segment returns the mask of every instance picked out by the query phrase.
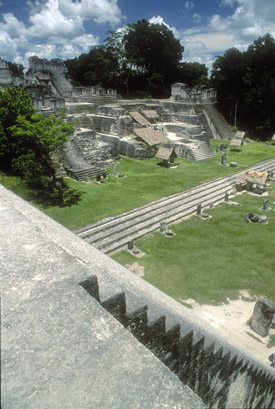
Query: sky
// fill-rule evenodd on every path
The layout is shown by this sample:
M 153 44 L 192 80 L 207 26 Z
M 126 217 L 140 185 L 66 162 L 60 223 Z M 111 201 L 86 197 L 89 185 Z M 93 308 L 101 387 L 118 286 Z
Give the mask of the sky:
M 236 47 L 242 52 L 259 37 L 269 33 L 275 38 L 275 0 L 98 0 L 0 0 L 0 57 L 5 60 L 15 62 L 28 68 L 28 58 L 33 55 L 50 60 L 54 58 L 68 59 L 76 57 L 83 53 L 87 53 L 93 46 L 101 45 L 108 35 L 108 31 L 122 28 L 124 24 L 134 23 L 143 18 L 153 23 L 162 23 L 167 25 L 184 47 L 183 61 L 204 63 L 210 69 L 216 57 L 222 55 L 228 48 Z

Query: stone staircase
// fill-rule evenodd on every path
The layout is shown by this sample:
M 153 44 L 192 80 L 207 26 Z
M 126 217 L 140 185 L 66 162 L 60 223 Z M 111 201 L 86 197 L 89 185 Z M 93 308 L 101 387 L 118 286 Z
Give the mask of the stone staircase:
M 214 104 L 203 104 L 203 108 L 205 112 L 205 114 L 209 122 L 210 122 L 209 125 L 215 135 L 216 138 L 221 139 L 231 139 L 235 136 L 234 135 L 225 119 L 224 118 L 221 113 L 218 112 Z
M 161 222 L 173 223 L 194 214 L 197 210 L 197 206 L 201 205 L 202 209 L 222 202 L 225 198 L 225 193 L 232 194 L 237 176 L 244 172 L 238 172 L 229 176 L 205 183 L 191 189 L 159 200 L 117 216 L 105 219 L 75 232 L 79 236 L 95 247 L 106 253 L 112 253 L 120 249 L 130 241 L 143 236 L 151 232 L 159 229 Z M 271 159 L 254 166 L 253 169 L 260 171 L 266 170 L 275 171 L 275 159 Z
M 197 149 L 192 149 L 193 156 L 195 161 L 198 161 L 213 157 L 214 155 L 210 148 L 206 142 L 201 142 L 198 146 L 200 147 Z
M 164 304 L 165 293 L 161 295 L 163 303 L 161 304 L 151 288 L 146 288 L 146 293 L 138 288 L 131 286 L 124 285 L 122 280 L 118 281 L 114 276 L 108 280 L 99 279 L 96 275 L 92 275 L 79 284 L 88 294 L 117 320 L 143 345 L 148 349 L 167 367 L 176 375 L 183 385 L 188 387 L 201 398 L 202 402 L 197 402 L 183 406 L 197 409 L 208 408 L 251 408 L 270 407 L 274 398 L 274 379 L 271 368 L 260 366 L 258 362 L 245 354 L 225 337 L 220 337 L 220 333 L 204 322 L 200 322 L 186 310 L 182 316 Z M 242 384 L 242 393 L 238 392 Z
M 66 171 L 68 175 L 69 176 L 79 181 L 86 181 L 92 178 L 96 178 L 100 176 L 101 177 L 106 178 L 108 171 L 104 169 L 102 169 L 96 166 L 91 166 L 86 168 L 77 170 L 67 168 Z
M 71 91 L 73 87 L 72 87 L 71 83 L 67 80 L 63 72 L 59 72 L 59 70 L 57 69 L 55 69 L 50 72 L 52 82 L 58 93 L 61 96 L 68 91 Z
M 52 115 L 56 113 L 55 112 L 51 110 L 47 109 L 43 109 L 43 110 L 39 112 L 46 118 L 48 118 Z
M 94 129 L 86 129 L 82 128 L 82 129 L 74 134 L 73 139 L 83 157 L 90 165 L 94 165 L 100 167 L 104 167 L 113 164 L 114 158 L 112 152 L 112 147 L 107 143 L 97 140 L 96 133 Z

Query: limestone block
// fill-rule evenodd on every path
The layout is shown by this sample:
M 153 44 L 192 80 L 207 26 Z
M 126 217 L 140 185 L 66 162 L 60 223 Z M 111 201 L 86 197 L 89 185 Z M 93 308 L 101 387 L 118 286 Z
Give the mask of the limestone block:
M 271 327 L 274 316 L 275 310 L 275 304 L 265 299 L 261 299 L 256 302 L 250 324 L 250 328 L 260 335 L 264 337 L 267 336 Z

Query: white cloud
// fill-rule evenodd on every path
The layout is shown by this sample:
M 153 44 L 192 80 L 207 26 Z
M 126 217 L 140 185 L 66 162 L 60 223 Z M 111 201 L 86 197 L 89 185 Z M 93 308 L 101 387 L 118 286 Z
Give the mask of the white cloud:
M 0 28 L 0 42 L 1 56 L 4 60 L 5 58 L 9 59 L 16 55 L 17 49 L 17 45 L 13 40 L 12 38 L 7 32 L 3 31 Z
M 275 0 L 222 0 L 218 2 L 220 6 L 229 6 L 233 8 L 228 10 L 228 15 L 218 13 L 211 16 L 205 26 L 193 26 L 192 28 L 182 30 L 180 34 L 181 43 L 184 45 L 185 49 L 183 56 L 186 61 L 194 61 L 197 57 L 197 61 L 208 61 L 208 63 L 218 55 L 222 55 L 224 51 L 230 48 L 235 47 L 244 52 L 250 44 L 260 36 L 262 36 L 268 32 L 274 37 L 275 33 Z
M 211 30 L 218 31 L 224 31 L 228 30 L 231 24 L 231 20 L 230 19 L 222 18 L 219 15 L 215 14 L 210 19 L 208 24 L 211 29 Z
M 84 20 L 88 20 L 92 19 L 98 23 L 109 23 L 113 26 L 121 22 L 122 17 L 121 12 L 117 4 L 117 0 L 81 0 L 77 2 L 73 2 L 72 0 L 59 0 L 59 6 L 60 10 L 64 16 L 73 16 L 77 15 Z
M 30 1 L 32 0 L 27 0 L 26 4 L 29 9 L 29 12 L 31 15 L 37 13 L 42 10 L 44 2 L 42 1 L 44 0 L 38 0 Z
M 190 10 L 195 7 L 195 4 L 191 1 L 186 1 L 185 4 L 185 9 Z
M 194 13 L 192 17 L 192 20 L 195 24 L 199 24 L 201 21 L 201 15 L 197 13 Z
M 170 27 L 169 24 L 166 23 L 162 17 L 158 15 L 156 18 L 155 16 L 150 19 L 149 20 L 150 23 L 153 24 L 165 25 L 167 28 L 171 30 L 176 38 L 179 38 L 180 36 L 180 34 L 178 30 L 174 27 Z
M 31 16 L 30 17 L 30 21 L 32 24 L 31 28 L 28 31 L 28 35 L 35 38 L 36 37 L 40 38 L 53 36 L 56 37 L 71 37 L 79 35 L 83 30 L 83 25 L 82 20 L 77 14 L 74 18 L 69 18 L 65 16 L 60 12 L 59 8 L 59 4 L 58 0 L 48 0 L 48 1 L 42 11 Z
M 25 67 L 28 67 L 28 62 L 29 58 L 36 55 L 40 58 L 52 59 L 56 57 L 57 53 L 56 47 L 55 45 L 43 44 L 38 44 L 36 45 L 31 45 L 29 49 L 25 54 L 23 59 L 24 63 L 23 63 Z
M 99 37 L 95 37 L 91 34 L 83 34 L 83 35 L 76 37 L 72 39 L 72 44 L 75 44 L 83 48 L 89 48 L 93 46 L 98 45 L 99 41 Z
M 219 3 L 220 6 L 229 6 L 233 7 L 233 6 L 236 2 L 236 0 L 221 0 Z
M 26 31 L 25 25 L 21 22 L 11 13 L 6 13 L 2 15 L 4 22 L 5 23 L 0 23 L 0 29 L 1 29 L 7 33 L 12 36 L 19 36 L 25 33 Z
M 28 25 L 19 20 L 11 13 L 2 14 L 3 21 L 0 25 L 0 46 L 2 59 L 24 61 L 25 65 L 30 55 L 37 55 L 44 58 L 71 58 L 88 51 L 91 47 L 99 44 L 99 37 L 85 32 L 84 21 L 90 21 L 96 24 L 108 24 L 112 26 L 118 23 L 124 18 L 117 4 L 117 0 L 81 0 L 77 1 L 71 0 L 27 0 L 26 4 L 28 9 L 29 16 Z M 18 49 L 23 49 L 28 50 L 23 58 L 23 54 L 19 55 Z

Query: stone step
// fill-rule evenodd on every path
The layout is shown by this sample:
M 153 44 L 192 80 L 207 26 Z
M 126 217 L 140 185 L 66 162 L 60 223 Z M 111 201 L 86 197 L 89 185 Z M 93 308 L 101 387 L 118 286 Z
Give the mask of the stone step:
M 212 152 L 204 151 L 193 151 L 193 156 L 195 160 L 196 161 L 197 161 L 205 159 L 212 158 L 214 156 Z
M 43 110 L 39 112 L 45 117 L 48 118 L 55 113 L 53 112 L 55 111 L 49 110 Z
M 229 139 L 233 137 L 234 136 L 228 124 L 225 120 L 221 113 L 217 111 L 214 104 L 203 104 L 203 107 L 206 113 L 206 114 L 210 119 L 214 125 L 221 139 Z
M 169 209 L 163 209 L 163 211 L 156 215 L 149 214 L 148 217 L 138 221 L 137 224 L 134 220 L 129 226 L 124 226 L 119 232 L 115 232 L 115 230 L 108 232 L 108 236 L 103 236 L 102 239 L 94 243 L 93 239 L 85 239 L 91 244 L 106 253 L 108 253 L 116 250 L 127 244 L 128 241 L 145 235 L 160 228 L 160 224 L 163 220 L 168 224 L 174 223 L 191 215 L 196 213 L 198 204 L 202 205 L 202 209 L 223 201 L 225 196 L 225 192 L 232 192 L 232 187 L 230 187 L 219 192 L 217 191 L 205 197 L 203 203 L 201 198 L 183 205 L 177 208 Z
M 156 208 L 162 208 L 166 204 L 173 203 L 177 200 L 179 201 L 183 200 L 187 197 L 194 195 L 202 189 L 207 189 L 211 186 L 212 187 L 219 184 L 224 181 L 230 180 L 232 179 L 234 181 L 238 175 L 243 172 L 237 172 L 229 176 L 220 178 L 214 181 L 208 182 L 183 192 L 178 193 L 158 200 L 150 203 L 139 208 L 133 209 L 123 214 L 114 217 L 106 218 L 92 225 L 79 230 L 76 233 L 82 237 L 90 232 L 95 232 L 102 229 L 108 229 L 115 223 L 125 222 L 131 218 L 136 214 L 138 218 L 144 214 L 148 213 L 149 209 Z M 253 169 L 261 170 L 260 164 Z M 264 169 L 264 166 L 261 167 Z
M 210 148 L 205 142 L 201 142 L 199 146 L 199 149 L 194 149 L 192 150 L 193 156 L 195 161 L 197 161 L 213 157 L 214 155 Z
M 223 201 L 225 197 L 225 193 L 231 193 L 237 176 L 243 172 L 238 172 L 229 176 L 210 182 L 204 184 L 189 190 L 151 203 L 142 207 L 112 218 L 105 219 L 91 226 L 80 230 L 76 233 L 91 244 L 106 253 L 115 251 L 127 244 L 127 242 L 159 229 L 161 220 L 168 224 L 177 221 L 195 213 L 199 204 L 204 208 L 217 203 Z M 275 160 L 271 160 L 252 167 L 256 170 L 275 170 Z
M 217 191 L 222 193 L 221 197 L 224 198 L 225 192 L 232 190 L 232 184 L 229 183 L 225 186 L 220 184 L 213 187 L 206 187 L 196 192 L 178 198 L 172 202 L 168 200 L 165 202 L 154 206 L 154 205 L 144 211 L 143 209 L 129 215 L 121 220 L 121 218 L 108 225 L 108 234 L 111 235 L 119 232 L 130 227 L 134 224 L 137 225 L 147 219 L 154 220 L 156 219 L 159 223 L 167 218 L 173 215 L 181 214 L 183 211 L 183 218 L 186 210 L 188 211 L 190 207 L 195 207 L 205 199 L 206 191 L 215 198 Z M 92 243 L 96 243 L 104 237 L 106 233 L 106 229 L 101 226 L 87 232 L 84 239 Z
M 80 181 L 84 181 L 88 178 L 95 178 L 98 176 L 108 175 L 108 171 L 103 169 L 101 169 L 95 166 L 92 166 L 92 167 L 84 169 L 79 170 L 67 169 L 67 171 L 68 175 L 73 177 Z
M 183 192 L 178 193 L 158 200 L 150 203 L 139 208 L 133 209 L 121 215 L 109 218 L 104 219 L 90 226 L 84 228 L 77 231 L 77 233 L 80 237 L 84 237 L 86 235 L 94 233 L 103 229 L 110 229 L 114 225 L 118 224 L 122 222 L 124 223 L 134 217 L 141 217 L 146 214 L 153 209 L 162 209 L 166 205 L 172 204 L 177 205 L 183 200 L 190 198 L 190 200 L 200 191 L 209 189 L 209 187 L 218 186 L 223 182 L 225 178 L 221 178 L 211 182 L 207 182 L 203 184 Z M 236 176 L 232 176 L 233 181 Z

